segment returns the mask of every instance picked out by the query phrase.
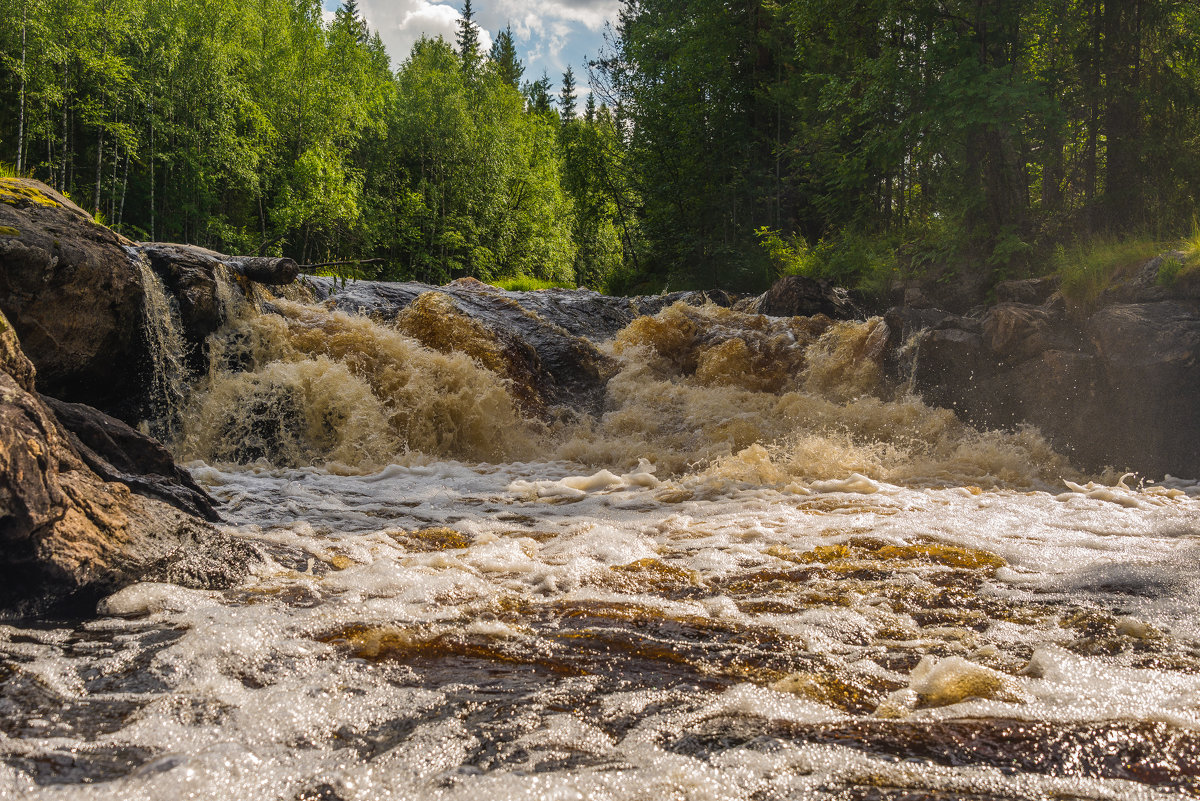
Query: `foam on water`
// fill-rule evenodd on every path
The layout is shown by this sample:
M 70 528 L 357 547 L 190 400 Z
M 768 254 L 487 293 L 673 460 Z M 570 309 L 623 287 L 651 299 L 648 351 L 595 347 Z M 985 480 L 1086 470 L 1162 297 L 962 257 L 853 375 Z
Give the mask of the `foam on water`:
M 192 396 L 179 446 L 196 477 L 220 500 L 231 532 L 257 545 L 265 558 L 243 586 L 217 593 L 140 583 L 104 599 L 98 619 L 72 628 L 0 627 L 0 797 L 88 799 L 342 799 L 1159 798 L 1200 789 L 1200 506 L 1195 483 L 1170 478 L 1157 485 L 1075 474 L 1035 431 L 979 432 L 883 381 L 884 323 L 764 318 L 711 307 L 676 306 L 632 324 L 609 348 L 616 367 L 600 418 L 536 419 L 489 333 L 461 322 L 433 296 L 391 326 L 292 300 L 260 299 L 275 311 L 260 315 L 243 306 L 211 347 L 214 370 Z
M 244 587 L 218 594 L 138 584 L 106 600 L 97 623 L 32 639 L 21 629 L 3 631 L 10 716 L 0 747 L 13 770 L 0 780 L 28 797 L 159 798 L 164 796 L 302 798 L 322 791 L 343 798 L 485 797 L 742 798 L 774 792 L 835 798 L 847 787 L 900 787 L 953 797 L 1035 797 L 1068 789 L 1082 799 L 1155 797 L 1151 786 L 1096 764 L 1076 775 L 1071 767 L 1010 772 L 980 756 L 972 767 L 894 762 L 889 743 L 924 727 L 972 727 L 971 721 L 1023 721 L 1067 732 L 1109 725 L 1110 737 L 1150 738 L 1176 760 L 1200 725 L 1200 558 L 1197 500 L 1131 490 L 1140 505 L 1114 504 L 1082 486 L 1065 499 L 1046 492 L 915 489 L 858 477 L 810 485 L 806 494 L 744 486 L 686 501 L 659 496 L 704 483 L 696 475 L 650 483 L 648 468 L 596 478 L 562 462 L 477 466 L 442 462 L 350 476 L 312 469 L 195 469 L 222 501 L 235 529 L 272 557 Z M 35 785 L 29 764 L 58 765 L 68 752 L 75 766 L 36 775 L 101 777 L 96 785 Z M 55 699 L 33 720 L 20 686 Z M 136 770 L 103 772 L 112 755 L 135 754 Z M 855 746 L 828 741 L 825 733 L 863 726 Z

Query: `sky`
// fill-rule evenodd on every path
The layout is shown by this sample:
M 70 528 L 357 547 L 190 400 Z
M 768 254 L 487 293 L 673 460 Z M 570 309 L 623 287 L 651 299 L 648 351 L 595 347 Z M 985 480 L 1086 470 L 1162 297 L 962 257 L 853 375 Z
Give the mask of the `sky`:
M 472 5 L 484 50 L 489 49 L 496 32 L 511 24 L 519 55 L 525 65 L 525 80 L 535 80 L 546 70 L 556 91 L 560 85 L 561 76 L 569 64 L 573 68 L 578 86 L 587 86 L 586 59 L 597 57 L 602 45 L 605 22 L 615 22 L 621 0 L 473 0 Z M 423 34 L 454 40 L 462 0 L 359 0 L 359 6 L 371 29 L 379 32 L 396 66 L 407 57 L 413 43 Z M 340 4 L 339 0 L 323 0 L 328 17 Z

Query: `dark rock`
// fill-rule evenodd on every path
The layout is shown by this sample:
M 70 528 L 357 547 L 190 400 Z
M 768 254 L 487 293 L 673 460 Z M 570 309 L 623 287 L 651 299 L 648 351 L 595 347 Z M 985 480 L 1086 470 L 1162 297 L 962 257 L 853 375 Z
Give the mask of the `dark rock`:
M 188 346 L 187 363 L 192 370 L 202 370 L 206 359 L 204 344 L 209 336 L 226 322 L 217 273 L 218 266 L 222 264 L 220 254 L 203 248 L 162 243 L 142 243 L 138 248 L 177 303 L 182 333 Z
M 981 397 L 978 388 L 993 377 L 999 366 L 987 347 L 982 334 L 954 327 L 931 329 L 918 335 L 915 359 L 911 374 L 914 387 L 930 404 L 954 409 L 969 422 L 985 425 L 993 416 L 987 397 Z
M 1200 476 L 1200 417 L 1197 413 L 1197 400 L 1200 396 L 1200 304 L 1175 301 L 1152 303 L 1122 304 L 1105 307 L 1090 317 L 1085 327 L 1099 358 L 1111 423 L 1103 429 L 1097 428 L 1095 435 L 1109 439 L 1118 468 L 1128 466 L 1151 475 L 1166 472 L 1187 476 Z
M 26 355 L 37 367 L 39 388 L 53 395 L 133 416 L 139 403 L 131 389 L 139 385 L 138 376 L 144 366 L 143 293 L 142 276 L 126 250 L 133 243 L 96 223 L 78 206 L 39 182 L 25 179 L 0 178 L 0 227 L 17 233 L 0 236 L 0 308 L 16 331 Z
M 1059 289 L 1060 281 L 1056 275 L 1037 278 L 1003 281 L 996 285 L 995 290 L 996 299 L 998 303 L 1016 303 L 1034 305 L 1041 305 Z
M 120 421 L 86 405 L 70 403 L 43 396 L 43 400 L 70 435 L 71 443 L 91 469 L 107 481 L 119 481 L 128 485 L 135 493 L 162 501 L 190 514 L 214 522 L 220 521 L 213 499 L 195 482 L 187 471 L 175 464 L 173 457 L 159 442 Z
M 852 301 L 847 290 L 832 285 L 827 281 L 798 276 L 784 276 L 776 281 L 769 290 L 748 307 L 747 311 L 773 316 L 813 316 L 821 313 L 833 319 L 859 319 L 864 316 Z
M 1064 318 L 1042 307 L 1019 303 L 1004 303 L 989 309 L 981 321 L 981 331 L 985 344 L 994 356 L 1004 364 L 1012 365 L 1034 358 L 1049 350 L 1078 350 L 1082 343 L 1082 338 L 1077 331 L 1070 326 Z
M 20 614 L 51 610 L 66 613 L 87 612 L 99 596 L 146 577 L 171 576 L 191 582 L 189 586 L 206 587 L 244 575 L 253 552 L 223 533 L 162 502 L 133 494 L 125 482 L 109 481 L 91 469 L 53 413 L 28 384 L 29 371 L 14 354 L 11 341 L 6 343 L 0 370 L 0 608 Z M 7 323 L 0 314 L 0 331 L 7 331 Z M 208 568 L 182 566 L 210 564 Z

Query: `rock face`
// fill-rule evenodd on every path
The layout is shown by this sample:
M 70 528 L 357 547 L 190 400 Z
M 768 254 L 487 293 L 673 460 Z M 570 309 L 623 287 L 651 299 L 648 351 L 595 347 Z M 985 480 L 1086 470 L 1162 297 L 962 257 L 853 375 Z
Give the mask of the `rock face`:
M 833 319 L 859 319 L 865 316 L 853 302 L 845 289 L 834 286 L 828 281 L 793 275 L 779 278 L 767 292 L 745 305 L 745 311 L 773 316 L 811 316 L 823 314 Z
M 34 390 L 35 371 L 21 351 L 13 329 L 0 314 L 0 607 L 16 613 L 88 611 L 97 597 L 135 580 L 165 580 L 196 587 L 224 587 L 242 578 L 254 554 L 252 549 L 172 506 L 132 493 L 128 483 L 107 480 L 89 467 L 84 457 L 73 447 L 71 437 Z
M 1105 305 L 1089 314 L 1067 310 L 1053 293 L 1040 305 L 1006 301 L 973 318 L 930 310 L 895 309 L 888 313 L 889 324 L 913 339 L 895 368 L 898 377 L 908 378 L 928 402 L 956 409 L 966 420 L 984 427 L 1012 427 L 1026 422 L 1036 426 L 1080 465 L 1092 469 L 1110 466 L 1157 478 L 1167 473 L 1189 477 L 1200 476 L 1200 415 L 1196 414 L 1200 388 L 1200 302 L 1183 299 Z M 1037 288 L 1016 287 L 1011 294 L 1044 295 L 1049 288 L 1044 285 Z M 1137 296 L 1137 286 L 1114 290 L 1114 297 Z M 1141 289 L 1158 298 L 1156 286 Z
M 131 242 L 97 224 L 78 206 L 35 180 L 0 178 L 0 308 L 17 332 L 26 353 L 38 368 L 39 388 L 48 394 L 131 414 L 128 388 L 137 385 L 138 374 L 143 368 L 142 309 L 143 289 L 141 277 L 130 261 Z
M 728 306 L 731 300 L 724 293 L 682 292 L 659 296 L 628 298 L 607 297 L 587 289 L 511 292 L 470 279 L 460 279 L 440 288 L 412 281 L 403 283 L 360 281 L 344 283 L 332 278 L 304 277 L 305 285 L 330 308 L 400 322 L 404 331 L 432 349 L 449 350 L 456 344 L 445 340 L 446 318 L 461 315 L 461 326 L 483 326 L 504 363 L 495 366 L 513 382 L 513 391 L 526 411 L 540 415 L 552 407 L 568 407 L 598 413 L 612 365 L 595 345 L 614 336 L 637 316 L 656 313 L 678 301 L 697 305 L 712 301 Z

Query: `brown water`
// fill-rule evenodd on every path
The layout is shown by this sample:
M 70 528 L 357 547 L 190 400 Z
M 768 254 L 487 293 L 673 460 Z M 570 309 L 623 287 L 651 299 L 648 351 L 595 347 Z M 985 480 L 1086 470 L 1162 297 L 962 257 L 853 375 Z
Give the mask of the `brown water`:
M 68 628 L 0 627 L 0 796 L 60 798 L 995 799 L 1154 798 L 1200 794 L 1200 503 L 1195 483 L 1079 476 L 1035 431 L 978 432 L 883 379 L 884 323 L 762 318 L 719 308 L 678 305 L 632 323 L 593 357 L 608 376 L 600 415 L 554 409 L 520 363 L 529 356 L 491 327 L 466 318 L 443 296 L 430 294 L 389 322 L 335 312 L 306 300 L 260 298 L 273 312 L 235 303 L 233 322 L 212 344 L 212 371 L 190 392 L 176 448 L 221 501 L 232 531 L 261 549 L 265 562 L 243 586 L 222 593 L 138 584 L 104 601 L 99 620 Z

